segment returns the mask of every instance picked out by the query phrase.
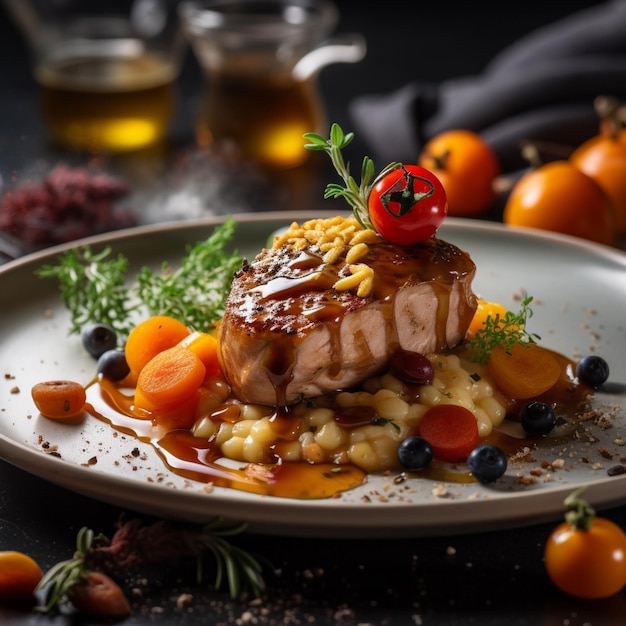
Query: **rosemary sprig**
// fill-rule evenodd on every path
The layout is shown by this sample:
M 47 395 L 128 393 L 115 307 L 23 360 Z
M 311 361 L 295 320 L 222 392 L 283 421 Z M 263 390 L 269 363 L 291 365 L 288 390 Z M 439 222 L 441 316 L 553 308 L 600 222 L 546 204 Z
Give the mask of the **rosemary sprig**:
M 42 606 L 36 608 L 40 612 L 47 613 L 61 605 L 68 602 L 68 595 L 73 586 L 79 584 L 85 573 L 85 561 L 93 546 L 95 536 L 93 530 L 83 527 L 77 533 L 76 544 L 76 549 L 72 558 L 58 563 L 51 567 L 43 576 L 38 586 L 39 590 L 46 590 L 46 603 Z
M 233 239 L 236 223 L 228 217 L 207 239 L 188 248 L 177 270 L 164 263 L 157 273 L 145 267 L 139 270 L 134 283 L 129 283 L 129 260 L 121 254 L 113 257 L 109 246 L 95 254 L 88 246 L 70 250 L 60 256 L 56 265 L 46 264 L 36 271 L 37 277 L 57 279 L 64 304 L 71 314 L 70 334 L 79 334 L 87 322 L 105 323 L 113 327 L 123 339 L 134 325 L 132 319 L 133 312 L 143 307 L 149 315 L 165 314 L 179 319 L 191 328 L 203 329 L 223 315 L 226 298 L 234 273 L 241 265 L 243 258 L 235 251 L 227 255 L 225 247 Z
M 217 518 L 198 528 L 179 528 L 162 521 L 144 526 L 140 520 L 134 519 L 121 523 L 111 539 L 102 534 L 96 535 L 93 530 L 83 527 L 78 531 L 75 551 L 72 558 L 57 563 L 44 574 L 38 588 L 46 593 L 46 603 L 36 609 L 40 612 L 48 613 L 68 602 L 72 587 L 81 582 L 88 571 L 98 571 L 109 574 L 126 573 L 128 568 L 144 564 L 171 564 L 187 556 L 195 557 L 197 562 L 197 580 L 200 584 L 203 579 L 203 554 L 208 551 L 214 556 L 216 571 L 214 587 L 220 589 L 227 584 L 231 598 L 236 599 L 243 590 L 247 590 L 255 597 L 259 597 L 265 586 L 263 575 L 263 562 L 247 551 L 231 543 L 229 539 L 245 530 L 246 524 L 230 525 L 221 518 Z
M 530 304 L 533 300 L 533 296 L 525 296 L 521 302 L 519 313 L 509 311 L 502 317 L 498 314 L 493 317 L 489 315 L 486 319 L 484 325 L 474 336 L 467 346 L 471 353 L 473 360 L 479 363 L 486 363 L 492 350 L 498 346 L 504 346 L 508 352 L 517 343 L 527 344 L 536 343 L 540 340 L 540 336 L 534 333 L 530 333 L 526 330 L 527 322 L 533 314 Z
M 325 190 L 324 199 L 343 197 L 353 209 L 353 213 L 362 227 L 372 229 L 367 202 L 371 191 L 377 180 L 393 169 L 401 165 L 395 162 L 388 165 L 376 176 L 374 161 L 366 155 L 363 159 L 359 184 L 350 173 L 350 165 L 344 161 L 342 150 L 350 144 L 354 138 L 354 132 L 345 133 L 339 125 L 335 123 L 331 126 L 329 140 L 316 133 L 306 133 L 303 138 L 308 141 L 304 147 L 309 150 L 326 152 L 330 157 L 334 167 L 343 180 L 345 186 L 335 183 L 329 183 Z

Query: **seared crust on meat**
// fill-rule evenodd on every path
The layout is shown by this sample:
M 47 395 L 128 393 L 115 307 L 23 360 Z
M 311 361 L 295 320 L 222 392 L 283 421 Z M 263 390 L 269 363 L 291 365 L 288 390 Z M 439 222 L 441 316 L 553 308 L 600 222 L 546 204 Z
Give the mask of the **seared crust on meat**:
M 250 263 L 246 263 L 234 278 L 220 330 L 220 358 L 223 372 L 235 395 L 244 402 L 285 406 L 301 398 L 349 388 L 384 369 L 392 353 L 399 348 L 427 354 L 456 346 L 462 341 L 476 307 L 476 299 L 471 287 L 476 268 L 469 256 L 452 244 L 436 238 L 411 246 L 399 246 L 377 238 L 369 243 L 357 266 L 346 261 L 349 245 L 332 264 L 324 261 L 325 253 L 318 244 L 309 242 L 296 246 L 288 241 L 273 249 L 265 249 Z M 371 288 L 366 295 L 357 295 L 360 281 L 350 279 L 356 267 L 370 268 Z M 354 283 L 354 288 L 338 290 L 341 279 Z

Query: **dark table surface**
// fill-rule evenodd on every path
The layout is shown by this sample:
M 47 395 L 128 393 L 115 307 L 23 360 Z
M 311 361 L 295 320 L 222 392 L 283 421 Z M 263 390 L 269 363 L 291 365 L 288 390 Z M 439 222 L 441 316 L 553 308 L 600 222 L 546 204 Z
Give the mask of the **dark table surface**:
M 129 575 L 134 613 L 124 624 L 405 624 L 441 626 L 497 625 L 592 626 L 625 624 L 626 597 L 623 593 L 603 601 L 584 601 L 568 597 L 555 589 L 547 578 L 542 561 L 543 545 L 556 520 L 523 527 L 453 536 L 404 538 L 382 537 L 375 539 L 316 539 L 243 534 L 232 541 L 269 558 L 277 570 L 267 576 L 268 588 L 261 601 L 231 600 L 226 593 L 195 582 L 193 568 L 163 569 L 145 578 Z M 473 5 L 429 6 L 406 13 L 406 4 L 391 0 L 381 4 L 341 2 L 342 20 L 340 30 L 364 33 L 370 47 L 365 61 L 354 66 L 335 66 L 324 69 L 319 83 L 328 104 L 329 119 L 350 127 L 346 107 L 351 98 L 362 93 L 384 93 L 402 86 L 406 80 L 417 77 L 435 81 L 479 71 L 492 55 L 516 37 L 582 3 L 521 3 L 515 7 L 489 4 L 479 11 Z M 32 555 L 44 569 L 72 555 L 77 530 L 84 525 L 109 535 L 122 514 L 135 514 L 76 494 L 0 461 L 0 550 L 18 550 Z M 53 162 L 75 158 L 48 146 L 38 115 L 35 85 L 30 77 L 26 53 L 7 19 L 0 14 L 1 93 L 0 98 L 0 172 L 6 184 L 26 180 Z M 193 145 L 192 123 L 200 79 L 193 58 L 189 57 L 181 79 L 181 105 L 171 151 L 165 156 L 112 162 L 108 165 L 134 178 L 135 183 L 150 186 Z M 310 208 L 321 204 L 321 179 L 301 188 L 302 181 L 289 180 L 292 194 L 280 199 L 280 208 Z M 26 610 L 0 609 L 1 624 L 77 624 L 72 615 L 42 616 Z M 601 512 L 626 528 L 626 506 Z M 185 593 L 192 594 L 189 603 L 179 608 L 176 601 Z M 252 210 L 275 208 L 259 202 Z

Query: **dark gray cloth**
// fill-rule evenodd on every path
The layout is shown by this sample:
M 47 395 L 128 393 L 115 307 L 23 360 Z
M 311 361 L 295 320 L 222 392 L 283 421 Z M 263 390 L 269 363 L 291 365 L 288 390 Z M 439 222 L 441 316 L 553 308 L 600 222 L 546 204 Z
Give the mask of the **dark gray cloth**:
M 579 12 L 535 31 L 517 41 L 494 57 L 481 74 L 447 80 L 439 84 L 412 82 L 389 94 L 360 96 L 350 103 L 350 114 L 360 138 L 369 146 L 375 159 L 382 161 L 414 161 L 424 141 L 445 130 L 461 127 L 478 132 L 496 149 L 505 171 L 517 170 L 525 165 L 519 147 L 524 140 L 546 141 L 574 147 L 598 131 L 598 119 L 593 102 L 598 95 L 606 95 L 626 100 L 626 0 L 615 0 Z

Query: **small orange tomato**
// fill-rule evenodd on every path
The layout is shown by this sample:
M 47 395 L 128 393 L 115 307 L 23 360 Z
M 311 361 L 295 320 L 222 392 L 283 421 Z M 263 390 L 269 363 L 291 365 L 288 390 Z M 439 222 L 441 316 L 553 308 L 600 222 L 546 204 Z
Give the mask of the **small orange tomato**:
M 31 600 L 34 592 L 42 577 L 42 571 L 36 562 L 28 555 L 15 551 L 1 551 L 0 556 L 0 603 L 19 603 Z
M 484 328 L 488 317 L 490 317 L 494 323 L 496 319 L 501 320 L 507 315 L 507 308 L 501 304 L 488 301 L 482 298 L 477 298 L 477 307 L 473 317 L 468 328 L 467 337 L 469 339 L 473 338 L 477 332 Z
M 612 201 L 615 212 L 615 229 L 617 234 L 626 234 L 626 144 L 611 136 L 597 135 L 580 145 L 570 156 L 571 162 L 583 172 L 592 178 L 601 186 Z
M 518 180 L 511 191 L 504 208 L 503 220 L 506 225 L 542 229 L 588 239 L 600 243 L 610 245 L 614 240 L 614 228 L 613 207 L 608 197 L 597 182 L 582 172 L 569 161 L 560 160 L 547 163 L 529 171 Z
M 495 201 L 494 181 L 500 172 L 500 165 L 497 156 L 493 150 L 482 138 L 479 134 L 468 130 L 454 129 L 440 133 L 427 142 L 420 154 L 417 164 L 432 171 L 440 179 L 448 198 L 448 214 L 452 216 L 477 216 L 485 213 Z
M 561 591 L 575 597 L 590 599 L 607 598 L 617 593 L 626 586 L 626 536 L 623 530 L 610 520 L 596 516 L 594 510 L 583 500 L 578 497 L 580 490 L 568 497 L 570 509 L 566 516 L 566 521 L 558 525 L 549 536 L 544 548 L 544 560 L 547 573 L 551 580 Z

